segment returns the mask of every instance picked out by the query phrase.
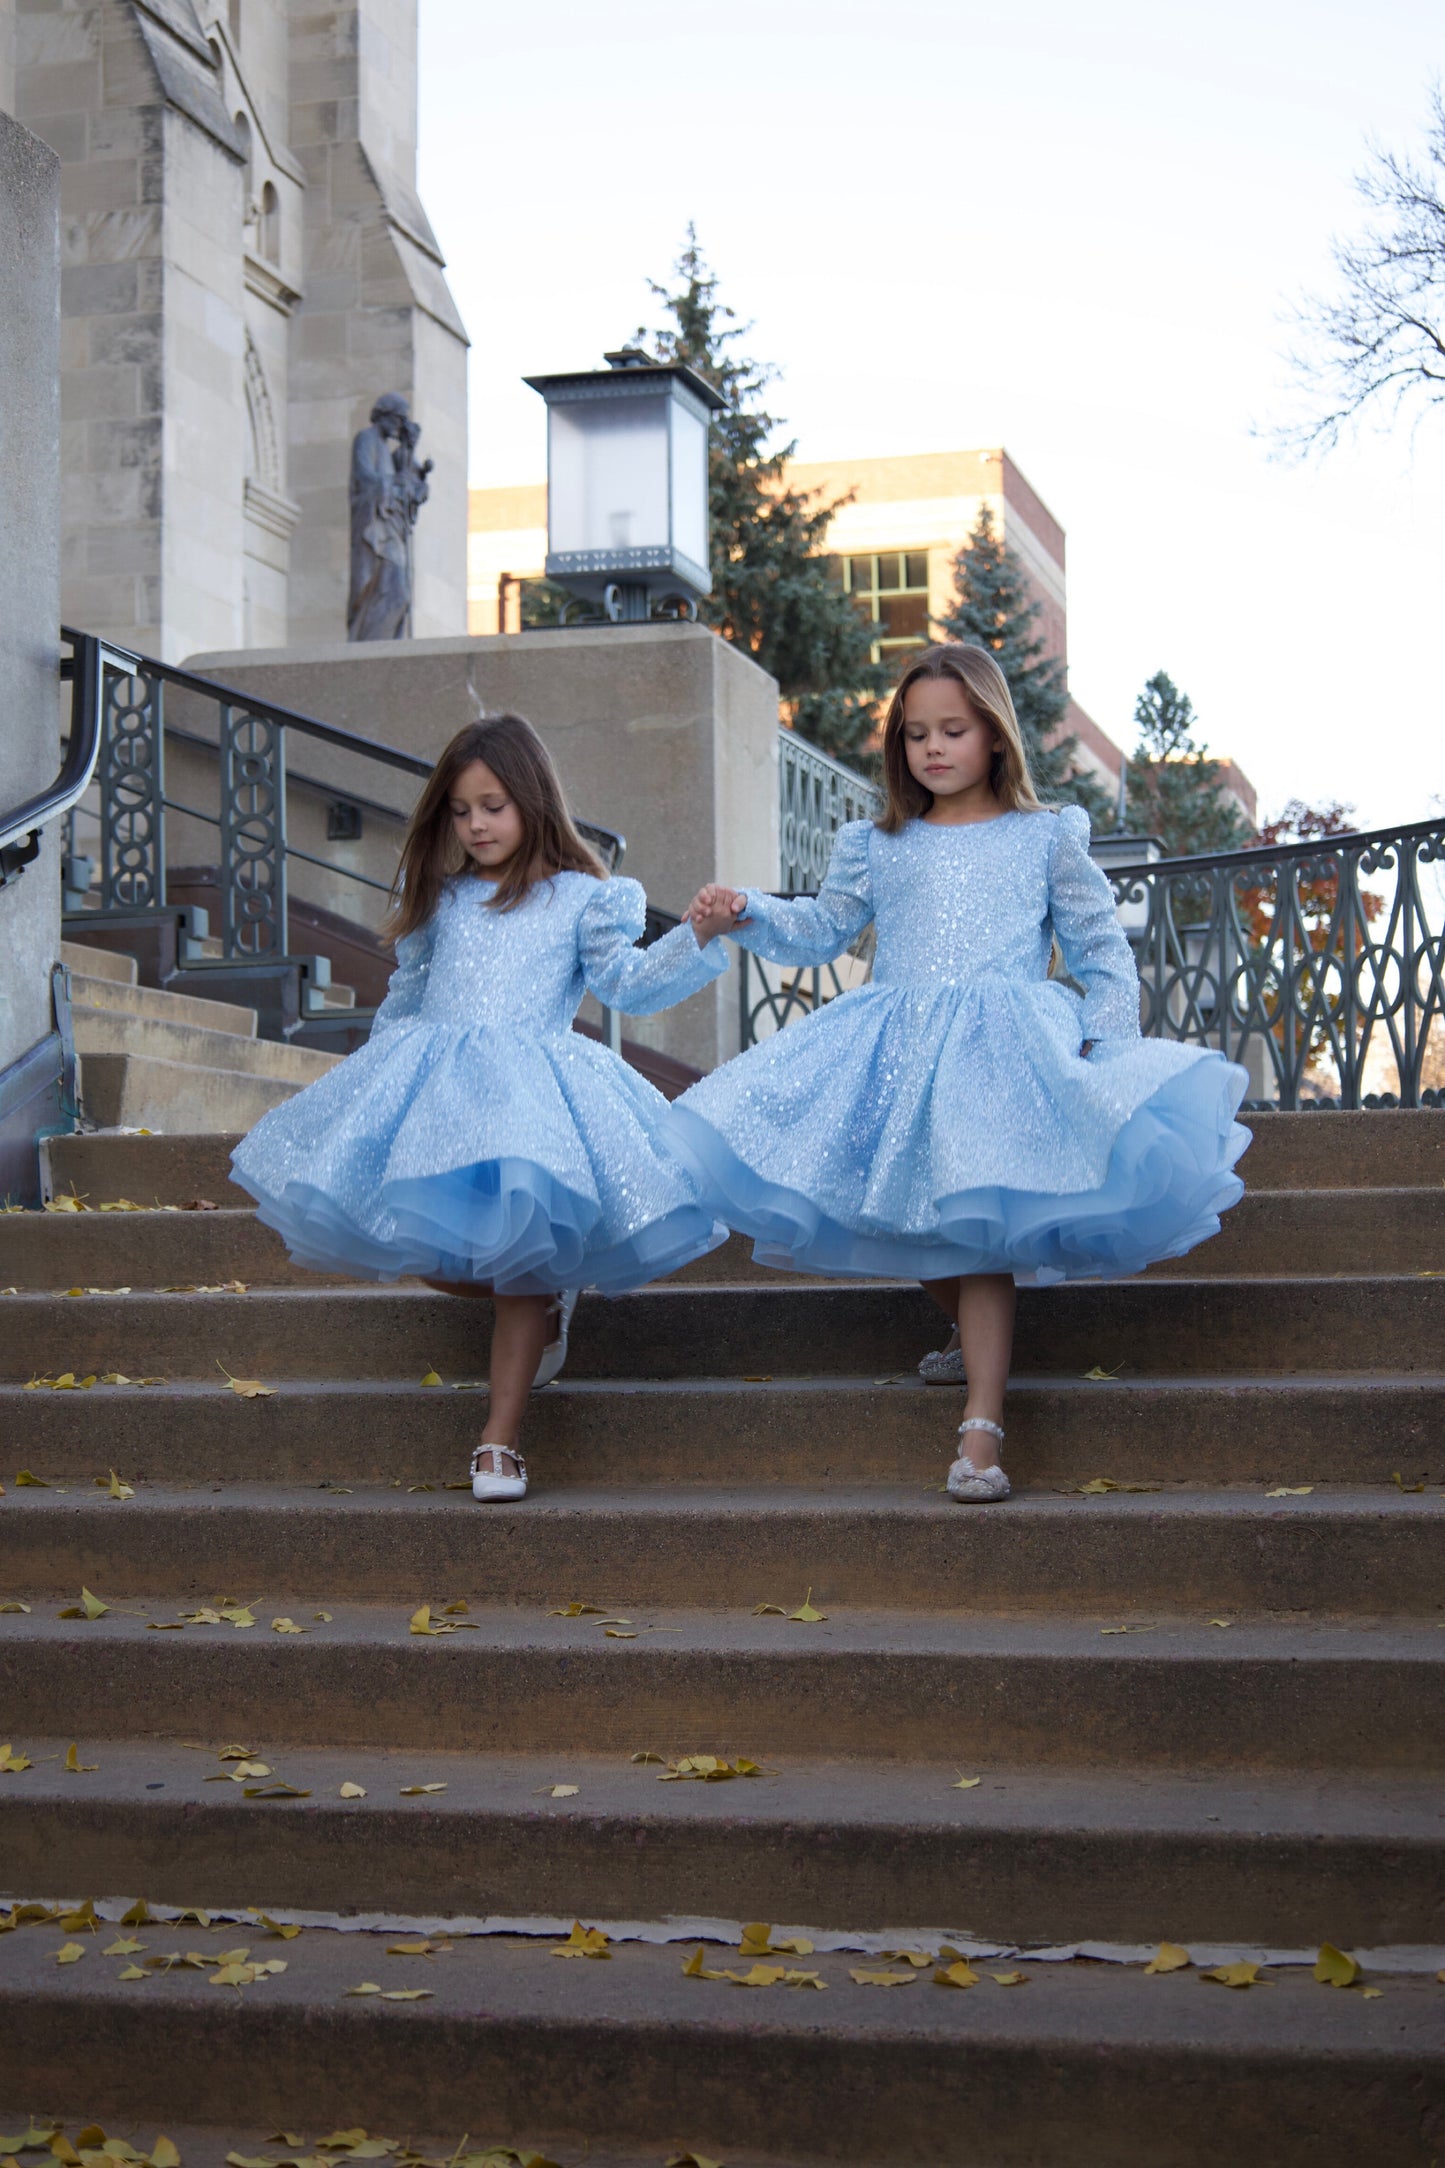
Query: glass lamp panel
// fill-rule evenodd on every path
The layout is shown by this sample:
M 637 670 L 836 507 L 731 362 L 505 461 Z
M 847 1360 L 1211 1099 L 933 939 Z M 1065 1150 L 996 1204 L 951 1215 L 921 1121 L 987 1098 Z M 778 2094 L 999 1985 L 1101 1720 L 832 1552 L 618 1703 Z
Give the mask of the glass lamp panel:
M 709 522 L 706 426 L 696 414 L 675 400 L 670 402 L 670 420 L 672 436 L 672 539 L 674 547 L 701 568 L 709 565 Z
M 549 408 L 549 550 L 558 554 L 576 551 L 620 552 L 668 548 L 668 427 L 666 394 L 559 403 Z

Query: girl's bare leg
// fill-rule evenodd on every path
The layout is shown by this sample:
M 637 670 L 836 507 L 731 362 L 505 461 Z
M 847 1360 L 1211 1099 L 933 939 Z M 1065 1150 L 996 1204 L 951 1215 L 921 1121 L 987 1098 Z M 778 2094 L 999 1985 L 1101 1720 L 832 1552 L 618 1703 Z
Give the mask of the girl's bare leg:
M 948 1279 L 922 1282 L 923 1290 L 948 1317 L 953 1327 L 951 1334 L 942 1352 L 952 1352 L 958 1344 L 958 1329 L 957 1322 L 960 1292 L 964 1282 L 957 1276 Z
M 1011 1359 L 1017 1292 L 1011 1274 L 966 1275 L 958 1284 L 957 1326 L 968 1387 L 964 1418 L 978 1417 L 1001 1425 Z M 1002 1462 L 1002 1440 L 994 1440 L 989 1433 L 963 1433 L 958 1450 L 979 1469 Z
M 444 1293 L 466 1297 L 489 1296 L 495 1308 L 489 1370 L 489 1405 L 481 1445 L 497 1448 L 489 1473 L 509 1476 L 519 1472 L 505 1460 L 517 1445 L 522 1418 L 552 1322 L 555 1299 L 544 1295 L 510 1296 L 496 1294 L 489 1286 L 477 1282 L 454 1283 L 430 1280 L 425 1283 Z

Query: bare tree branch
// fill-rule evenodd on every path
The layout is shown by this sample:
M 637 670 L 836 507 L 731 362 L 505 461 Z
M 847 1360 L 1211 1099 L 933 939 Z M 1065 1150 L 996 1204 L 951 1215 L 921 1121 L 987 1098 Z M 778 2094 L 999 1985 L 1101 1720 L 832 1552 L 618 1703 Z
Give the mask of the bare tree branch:
M 1359 194 L 1374 216 L 1360 235 L 1331 244 L 1340 290 L 1332 296 L 1306 295 L 1291 314 L 1297 336 L 1286 357 L 1303 397 L 1301 412 L 1262 431 L 1281 452 L 1298 456 L 1330 450 L 1355 423 L 1387 428 L 1411 408 L 1417 419 L 1445 398 L 1445 97 L 1438 82 L 1432 93 L 1423 163 L 1373 144 L 1368 167 L 1355 179 Z

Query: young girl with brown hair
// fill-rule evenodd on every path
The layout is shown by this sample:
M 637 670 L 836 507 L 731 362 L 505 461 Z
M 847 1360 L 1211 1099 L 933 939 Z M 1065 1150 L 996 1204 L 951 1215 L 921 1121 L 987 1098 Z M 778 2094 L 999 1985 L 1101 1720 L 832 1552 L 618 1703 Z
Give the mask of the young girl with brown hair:
M 727 967 L 716 939 L 732 915 L 694 907 L 687 922 L 641 951 L 646 898 L 637 881 L 608 877 L 574 826 L 546 748 L 523 718 L 508 714 L 464 727 L 443 751 L 407 827 L 388 930 L 396 942 L 397 966 L 367 1044 L 307 1089 L 266 1114 L 233 1154 L 233 1173 L 300 1264 L 384 1282 L 415 1275 L 454 1293 L 491 1293 L 495 1307 L 487 1423 L 471 1464 L 473 1496 L 484 1501 L 522 1498 L 528 1483 L 517 1440 L 528 1391 L 561 1370 L 571 1309 L 583 1284 L 613 1292 L 647 1283 L 717 1246 L 726 1236 L 663 1141 L 664 1099 L 614 1053 L 570 1029 L 585 989 L 626 1014 L 654 1013 L 697 991 Z
M 907 667 L 887 711 L 882 743 L 887 802 L 882 817 L 841 827 L 822 892 L 804 900 L 706 887 L 694 904 L 700 933 L 731 909 L 734 939 L 777 964 L 817 965 L 838 956 L 874 920 L 877 947 L 871 981 L 759 1044 L 694 1086 L 671 1110 L 669 1124 L 711 1210 L 753 1239 L 759 1262 L 815 1274 L 917 1278 L 955 1323 L 959 1352 L 929 1359 L 967 1382 L 968 1399 L 947 1490 L 967 1503 L 1006 1498 L 1002 1421 L 1018 1283 L 1131 1273 L 1160 1257 L 1180 1255 L 1218 1230 L 1218 1214 L 1243 1194 L 1232 1168 L 1249 1139 L 1235 1118 L 1247 1075 L 1217 1052 L 1140 1036 L 1138 977 L 1107 880 L 1088 855 L 1089 819 L 1079 808 L 1043 809 L 1033 787 L 1007 682 L 986 648 L 951 643 L 928 649 Z M 1056 941 L 1083 998 L 1049 974 Z M 994 1445 L 976 1456 L 967 1447 L 977 1432 Z

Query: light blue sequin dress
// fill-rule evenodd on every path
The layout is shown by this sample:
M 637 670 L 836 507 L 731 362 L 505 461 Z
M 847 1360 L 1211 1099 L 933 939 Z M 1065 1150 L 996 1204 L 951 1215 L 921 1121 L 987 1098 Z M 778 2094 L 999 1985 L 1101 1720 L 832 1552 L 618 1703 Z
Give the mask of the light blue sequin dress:
M 726 969 L 726 952 L 716 940 L 702 950 L 686 923 L 643 951 L 632 946 L 644 928 L 645 896 L 637 881 L 564 872 L 538 884 L 508 913 L 486 907 L 495 884 L 471 875 L 450 880 L 428 925 L 398 943 L 396 970 L 367 1044 L 299 1094 L 267 1113 L 232 1155 L 233 1174 L 300 1264 L 386 1282 L 407 1275 L 488 1282 L 504 1293 L 535 1293 L 585 1285 L 616 1291 L 646 1283 L 717 1246 L 726 1236 L 663 1139 L 666 1101 L 615 1053 L 570 1030 L 585 988 L 624 1014 L 654 1013 L 697 991 Z
M 877 926 L 873 979 L 758 1044 L 696 1085 L 672 1107 L 668 1122 L 709 1206 L 752 1238 L 760 1263 L 829 1275 L 933 1278 L 1007 1270 L 1026 1283 L 1135 1272 L 1157 1258 L 1180 1255 L 1218 1230 L 1220 1214 L 1243 1194 L 1233 1167 L 1249 1138 L 1234 1118 L 1248 1079 L 1219 1053 L 1140 1036 L 1138 975 L 1104 875 L 1089 857 L 1087 815 L 1069 807 L 950 827 L 913 821 L 893 837 L 862 821 L 841 828 L 821 894 L 787 901 L 748 891 L 749 920 L 733 937 L 773 963 L 811 966 L 835 958 L 873 920 Z M 1085 998 L 1047 975 L 1054 935 Z

